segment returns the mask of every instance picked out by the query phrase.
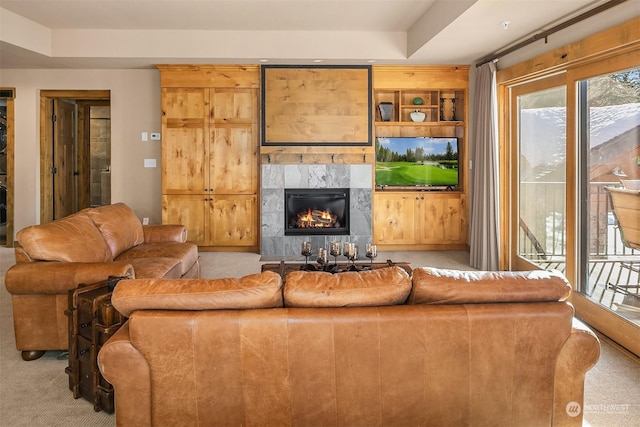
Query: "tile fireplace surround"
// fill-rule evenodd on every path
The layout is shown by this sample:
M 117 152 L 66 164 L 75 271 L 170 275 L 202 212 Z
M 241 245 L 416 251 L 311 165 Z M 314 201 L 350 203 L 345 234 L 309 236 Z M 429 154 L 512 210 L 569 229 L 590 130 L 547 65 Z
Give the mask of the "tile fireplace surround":
M 372 240 L 372 165 L 320 164 L 303 164 L 299 165 L 279 164 L 263 164 L 261 168 L 261 254 L 264 259 L 276 259 L 290 257 L 301 257 L 300 250 L 302 241 L 312 242 L 313 254 L 310 259 L 315 259 L 318 247 L 328 248 L 331 241 L 356 242 L 362 254 L 366 244 Z M 317 189 L 322 188 L 350 188 L 350 235 L 320 235 L 284 236 L 284 192 L 285 188 Z

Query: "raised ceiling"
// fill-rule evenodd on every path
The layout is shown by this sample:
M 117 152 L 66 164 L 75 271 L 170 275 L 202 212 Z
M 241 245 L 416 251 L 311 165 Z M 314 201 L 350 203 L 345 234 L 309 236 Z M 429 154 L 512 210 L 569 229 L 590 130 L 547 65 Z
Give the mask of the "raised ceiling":
M 0 0 L 0 68 L 147 68 L 159 63 L 259 63 L 262 59 L 272 63 L 313 63 L 320 60 L 327 63 L 469 64 L 606 2 L 601 0 L 248 0 Z M 628 0 L 608 11 L 612 20 L 627 20 L 640 14 L 640 0 Z

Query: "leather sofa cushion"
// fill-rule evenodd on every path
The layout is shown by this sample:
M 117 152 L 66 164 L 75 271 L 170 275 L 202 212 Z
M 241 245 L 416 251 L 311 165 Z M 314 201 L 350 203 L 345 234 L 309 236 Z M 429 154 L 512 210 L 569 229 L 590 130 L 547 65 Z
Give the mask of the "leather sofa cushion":
M 116 259 L 118 261 L 131 261 L 134 265 L 134 260 L 140 258 L 154 258 L 161 257 L 174 258 L 181 261 L 180 270 L 181 277 L 198 261 L 198 250 L 196 245 L 191 243 L 166 242 L 158 243 L 145 243 L 134 247 L 120 254 Z M 154 276 L 158 278 L 163 276 Z
M 112 254 L 102 235 L 90 217 L 81 212 L 44 224 L 29 226 L 19 231 L 16 235 L 17 240 L 31 260 L 68 262 L 107 262 L 112 261 Z
M 405 302 L 411 290 L 411 277 L 402 267 L 394 266 L 387 268 L 357 272 L 347 272 L 336 274 L 321 272 L 298 271 L 287 274 L 284 289 L 284 303 L 286 307 L 335 307 L 358 306 L 380 306 L 401 304 Z
M 514 272 L 500 271 L 464 271 L 423 267 L 413 269 L 412 279 L 413 285 L 407 304 L 456 304 L 479 303 L 526 302 L 565 301 L 571 293 L 571 286 L 561 272 L 540 270 Z
M 133 267 L 135 278 L 141 279 L 150 278 L 173 278 L 177 279 L 181 278 L 182 263 L 179 259 L 168 257 L 150 257 L 148 258 L 140 258 L 121 261 L 117 260 L 115 261 L 120 263 L 129 264 Z
M 98 228 L 111 251 L 112 257 L 114 259 L 123 252 L 144 242 L 144 236 L 142 224 L 133 211 L 125 203 L 117 203 L 115 204 L 102 206 L 84 210 L 87 214 L 94 222 Z
M 282 307 L 282 277 L 275 272 L 267 271 L 257 274 L 248 275 L 241 278 L 197 279 L 141 279 L 123 280 L 118 283 L 112 295 L 112 302 L 117 311 L 128 318 L 133 311 L 140 310 L 212 310 L 269 308 Z

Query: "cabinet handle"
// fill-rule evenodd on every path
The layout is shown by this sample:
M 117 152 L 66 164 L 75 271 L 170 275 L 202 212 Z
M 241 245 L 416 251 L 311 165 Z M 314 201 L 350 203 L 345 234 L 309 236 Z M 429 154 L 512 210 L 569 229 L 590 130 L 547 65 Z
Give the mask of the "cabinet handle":
M 91 324 L 89 323 L 82 323 L 81 325 L 80 323 L 80 328 L 85 328 Z

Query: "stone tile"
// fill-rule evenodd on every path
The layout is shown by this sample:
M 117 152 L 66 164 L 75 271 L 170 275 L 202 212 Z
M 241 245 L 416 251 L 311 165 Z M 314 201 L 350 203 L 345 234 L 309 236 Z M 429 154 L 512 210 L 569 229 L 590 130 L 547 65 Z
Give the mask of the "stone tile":
M 308 176 L 309 184 L 309 188 L 327 188 L 327 165 L 309 165 L 309 178 Z
M 284 188 L 309 188 L 309 165 L 284 165 Z
M 280 212 L 276 213 L 263 213 L 261 219 L 261 223 L 262 237 L 280 237 L 284 236 L 284 212 Z
M 351 167 L 348 165 L 344 165 L 340 164 L 338 165 L 327 165 L 327 172 L 326 187 L 321 188 L 349 188 L 350 175 Z
M 280 188 L 276 189 L 263 189 L 261 194 L 262 198 L 262 202 L 261 204 L 263 213 L 283 213 L 284 209 L 284 188 Z
M 262 188 L 272 188 L 270 189 L 285 188 L 284 177 L 284 165 L 274 165 L 268 164 L 262 166 L 261 181 Z
M 373 182 L 373 169 L 371 165 L 351 165 L 350 170 L 350 180 L 349 187 L 352 188 L 368 189 L 371 190 Z

